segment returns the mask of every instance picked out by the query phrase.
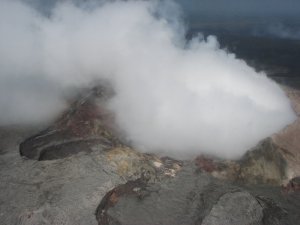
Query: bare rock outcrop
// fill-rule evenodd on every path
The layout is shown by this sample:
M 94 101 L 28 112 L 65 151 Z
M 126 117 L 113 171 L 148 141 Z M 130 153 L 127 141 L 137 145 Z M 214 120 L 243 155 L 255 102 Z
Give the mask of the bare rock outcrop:
M 48 160 L 62 158 L 83 151 L 90 152 L 94 146 L 100 146 L 104 149 L 108 149 L 122 145 L 121 141 L 113 133 L 113 129 L 112 114 L 107 111 L 104 106 L 106 98 L 109 96 L 108 91 L 101 87 L 98 87 L 83 93 L 81 97 L 73 103 L 71 105 L 69 109 L 55 122 L 46 129 L 20 143 L 20 154 L 30 159 L 41 160 Z
M 191 161 L 182 161 L 150 154 L 140 153 L 127 144 L 118 132 L 111 113 L 106 110 L 105 103 L 110 95 L 103 89 L 99 87 L 82 94 L 60 118 L 46 129 L 23 141 L 19 149 L 22 159 L 7 153 L 7 146 L 3 146 L 3 154 L 0 158 L 2 164 L 0 188 L 0 200 L 7 203 L 1 210 L 0 218 L 6 224 L 56 224 L 59 217 L 62 224 L 96 224 L 103 225 L 116 224 L 120 225 L 149 224 L 187 224 L 212 225 L 216 224 L 275 225 L 295 225 L 300 217 L 295 211 L 300 197 L 298 178 L 293 178 L 299 175 L 299 151 L 300 143 L 298 139 L 299 119 L 279 133 L 262 141 L 255 147 L 251 149 L 239 160 L 224 160 L 202 155 Z M 287 89 L 296 112 L 300 113 L 300 92 Z M 12 216 L 5 216 L 12 210 Z M 97 207 L 95 220 L 94 213 Z
M 96 212 L 96 217 L 99 225 L 146 225 L 150 224 L 179 225 L 183 224 L 187 225 L 191 224 L 208 225 L 276 225 L 293 224 L 285 210 L 274 201 L 263 196 L 256 195 L 255 191 L 251 191 L 213 178 L 204 173 L 195 172 L 196 169 L 187 164 L 174 178 L 166 179 L 159 182 L 152 182 L 142 179 L 131 181 L 116 187 L 107 193 L 99 205 Z M 278 195 L 275 191 L 274 195 Z
M 266 139 L 261 141 L 258 145 L 251 149 L 239 160 L 234 161 L 226 160 L 222 160 L 206 156 L 200 156 L 194 160 L 199 169 L 208 173 L 218 178 L 252 184 L 260 184 L 285 185 L 295 177 L 300 177 L 300 96 L 300 91 L 285 86 L 284 89 L 291 102 L 293 109 L 298 117 L 296 121 L 277 133 Z
M 292 124 L 286 127 L 286 128 L 272 136 L 272 140 L 275 144 L 279 146 L 280 151 L 282 155 L 287 162 L 287 175 L 290 180 L 294 177 L 300 176 L 300 90 L 297 90 L 289 88 L 285 88 L 285 92 L 286 92 L 291 101 L 292 106 L 298 117 L 298 119 Z

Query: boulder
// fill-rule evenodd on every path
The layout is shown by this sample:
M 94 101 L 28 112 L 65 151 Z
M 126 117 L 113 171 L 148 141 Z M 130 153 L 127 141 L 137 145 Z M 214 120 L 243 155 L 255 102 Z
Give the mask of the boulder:
M 262 196 L 256 196 L 255 192 L 218 180 L 214 179 L 206 173 L 196 172 L 192 165 L 186 165 L 176 176 L 168 179 L 164 179 L 159 182 L 154 182 L 144 179 L 138 179 L 116 187 L 107 193 L 99 205 L 96 212 L 96 217 L 99 225 L 147 225 L 152 224 L 177 225 L 188 224 L 211 225 L 268 225 L 291 224 L 288 219 L 286 212 L 270 199 Z
M 254 148 L 247 152 L 243 158 L 238 161 L 240 168 L 239 172 L 237 175 L 237 179 L 240 181 L 254 184 L 263 183 L 278 185 L 282 184 L 288 178 L 287 171 L 287 162 L 282 155 L 279 147 L 273 142 L 271 138 L 267 138 L 261 142 Z
M 216 204 L 212 208 L 208 215 L 204 219 L 200 225 L 221 225 L 219 224 L 226 225 L 257 225 L 261 223 L 263 216 L 263 210 L 256 199 L 252 195 L 247 192 L 243 191 L 239 191 L 233 192 L 226 193 L 222 195 Z

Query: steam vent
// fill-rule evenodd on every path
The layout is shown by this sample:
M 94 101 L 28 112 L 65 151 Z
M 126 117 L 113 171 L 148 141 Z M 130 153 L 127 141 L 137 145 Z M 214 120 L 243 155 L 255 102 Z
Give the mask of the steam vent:
M 12 128 L 1 131 L 2 142 L 1 163 L 1 197 L 7 204 L 1 204 L 1 217 L 4 224 L 42 224 L 47 220 L 47 224 L 97 224 L 101 225 L 114 224 L 146 225 L 151 224 L 203 224 L 207 225 L 218 224 L 238 225 L 243 224 L 298 224 L 300 193 L 299 173 L 298 132 L 298 120 L 282 131 L 262 141 L 238 160 L 224 160 L 202 154 L 191 160 L 181 160 L 153 154 L 141 153 L 133 148 L 116 130 L 114 119 L 104 106 L 111 93 L 99 86 L 90 90 L 84 91 L 55 122 L 40 132 L 35 131 L 41 128 Z M 297 113 L 299 103 L 300 92 L 293 89 L 285 89 Z M 15 150 L 18 146 L 20 142 L 19 149 L 20 157 Z M 28 132 L 33 135 L 28 137 Z
M 292 0 L 241 1 L 237 0 L 163 0 L 159 1 L 141 0 L 13 0 L 0 0 L 0 225 L 300 225 L 300 27 L 299 22 L 300 2 Z

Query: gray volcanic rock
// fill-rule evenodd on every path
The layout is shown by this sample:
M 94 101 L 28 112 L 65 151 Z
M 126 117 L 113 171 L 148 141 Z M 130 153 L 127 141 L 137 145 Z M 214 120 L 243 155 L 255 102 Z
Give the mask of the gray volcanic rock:
M 48 160 L 62 158 L 82 151 L 89 152 L 92 150 L 93 146 L 102 146 L 103 149 L 110 149 L 110 148 L 122 145 L 116 136 L 112 134 L 112 115 L 103 107 L 106 99 L 109 95 L 108 91 L 101 87 L 97 87 L 84 93 L 83 96 L 73 103 L 70 107 L 58 120 L 45 130 L 27 139 L 20 144 L 20 154 L 30 159 L 43 160 Z
M 263 196 L 257 196 L 256 198 L 261 206 L 263 207 L 263 217 L 262 221 L 264 225 L 269 225 L 267 224 L 274 225 L 282 225 L 291 224 L 291 222 L 289 222 L 287 214 L 287 211 L 285 210 L 274 202 L 272 199 L 267 198 Z
M 247 192 L 241 191 L 239 192 L 231 192 L 227 193 L 220 197 L 219 201 L 215 204 L 208 215 L 204 219 L 201 225 L 220 225 L 218 224 L 227 225 L 257 225 L 261 223 L 263 216 L 263 211 L 257 200 L 251 195 Z
M 259 183 L 266 183 L 279 185 L 283 183 L 284 180 L 288 179 L 287 174 L 287 162 L 282 155 L 280 150 L 278 146 L 273 142 L 271 138 L 267 138 L 261 142 L 254 148 L 247 152 L 243 158 L 239 162 L 240 166 L 240 170 L 237 178 L 241 181 L 250 183 L 254 184 Z
M 300 177 L 296 177 L 292 179 L 291 179 L 286 186 L 283 187 L 284 191 L 284 192 L 289 193 L 291 193 L 300 192 Z
M 176 176 L 158 183 L 147 183 L 146 181 L 142 180 L 131 181 L 123 185 L 117 187 L 108 193 L 102 200 L 97 210 L 96 215 L 99 225 L 116 224 L 128 224 L 133 225 L 137 224 L 141 225 L 146 224 L 175 224 L 191 224 L 196 221 L 201 219 L 202 215 L 202 210 L 197 210 L 196 206 L 198 201 L 201 202 L 201 197 L 209 197 L 207 196 L 202 196 L 197 190 L 203 190 L 210 182 L 210 177 L 205 175 L 201 176 L 201 180 L 193 171 L 190 167 L 189 169 L 185 169 Z
M 158 183 L 153 183 L 140 179 L 134 181 L 130 181 L 113 189 L 105 195 L 97 209 L 96 215 L 99 225 L 154 225 L 158 224 L 169 225 L 193 224 L 206 225 L 264 225 L 295 224 L 290 222 L 285 211 L 278 206 L 275 202 L 262 196 L 256 196 L 255 192 L 242 188 L 217 180 L 206 174 L 195 172 L 195 168 L 186 164 L 181 171 L 177 173 L 176 177 L 162 180 Z
M 3 144 L 1 148 L 0 161 L 0 217 L 1 225 L 10 225 L 14 224 L 27 225 L 58 225 L 62 224 L 79 225 L 95 225 L 97 222 L 94 214 L 98 204 L 108 191 L 120 184 L 143 177 L 150 181 L 165 179 L 173 176 L 182 168 L 178 161 L 166 160 L 160 159 L 154 155 L 142 154 L 128 147 L 121 146 L 110 149 L 103 148 L 103 145 L 94 145 L 89 152 L 83 151 L 58 159 L 37 161 L 28 159 L 19 155 L 18 146 L 21 140 L 29 134 L 35 131 L 31 129 L 26 132 L 26 128 L 21 128 L 19 133 L 11 133 L 1 129 L 1 143 L 9 143 L 9 145 Z
M 5 129 L 0 131 L 0 218 L 1 224 L 39 225 L 43 224 L 102 225 L 113 224 L 124 225 L 187 224 L 218 225 L 250 224 L 269 225 L 298 225 L 300 220 L 299 207 L 300 197 L 298 177 L 291 180 L 282 190 L 280 185 L 297 173 L 297 142 L 297 124 L 291 125 L 293 129 L 287 127 L 287 134 L 293 134 L 293 148 L 286 145 L 291 141 L 284 132 L 262 141 L 239 161 L 222 160 L 201 155 L 192 161 L 181 161 L 166 157 L 161 158 L 155 155 L 139 153 L 124 142 L 116 131 L 112 115 L 105 108 L 105 102 L 110 94 L 100 87 L 84 93 L 58 120 L 43 131 L 27 139 L 21 143 L 19 150 L 23 157 L 19 157 L 17 149 L 20 142 L 28 135 L 35 133 L 36 129 L 20 131 Z
M 57 225 L 57 217 L 62 218 L 67 224 L 78 225 L 84 224 L 89 225 L 95 224 L 94 211 L 102 197 L 114 186 L 124 182 L 124 178 L 120 177 L 114 170 L 101 151 L 94 151 L 89 154 L 81 153 L 62 159 L 47 161 L 38 161 L 21 159 L 16 149 L 11 149 L 10 153 L 5 154 L 0 157 L 0 217 L 1 225 L 22 224 L 28 224 L 35 225 L 46 224 Z
M 243 183 L 256 184 L 264 184 L 281 185 L 286 183 L 290 178 L 290 173 L 289 173 L 291 165 L 290 161 L 286 158 L 280 146 L 274 142 L 272 138 L 267 138 L 259 143 L 255 147 L 251 149 L 240 159 L 235 161 L 225 160 L 218 159 L 210 157 L 200 156 L 195 159 L 195 164 L 200 170 L 208 173 L 217 178 L 239 182 Z
M 292 124 L 286 127 L 286 128 L 272 136 L 272 140 L 279 148 L 282 155 L 287 163 L 287 173 L 288 179 L 292 179 L 292 178 L 300 176 L 300 119 L 300 90 L 297 90 L 290 88 L 285 87 L 284 89 L 287 95 L 291 101 L 292 106 L 298 117 L 298 119 Z
M 26 211 L 21 215 L 20 216 L 18 224 L 23 225 L 54 225 L 52 224 L 59 225 L 72 225 L 72 223 L 69 218 L 67 214 L 61 209 L 57 207 L 50 207 L 45 206 L 37 210 L 31 211 Z
M 89 152 L 94 148 L 100 146 L 104 150 L 121 147 L 126 147 L 120 139 L 120 135 L 115 130 L 115 126 L 111 113 L 106 110 L 105 103 L 108 97 L 112 95 L 111 91 L 98 86 L 92 90 L 88 91 L 80 98 L 71 105 L 70 109 L 63 114 L 59 120 L 45 130 L 25 140 L 20 146 L 20 154 L 30 159 L 45 160 L 55 159 L 65 157 L 82 151 Z M 279 185 L 285 184 L 291 179 L 296 176 L 300 176 L 300 159 L 298 138 L 299 120 L 289 126 L 284 130 L 273 136 L 262 141 L 255 147 L 249 150 L 241 160 L 235 161 L 224 161 L 202 156 L 198 157 L 195 162 L 200 169 L 207 172 L 216 177 L 228 180 L 237 181 L 256 184 L 261 183 L 266 183 Z M 300 114 L 300 92 L 292 89 L 286 89 L 296 112 Z

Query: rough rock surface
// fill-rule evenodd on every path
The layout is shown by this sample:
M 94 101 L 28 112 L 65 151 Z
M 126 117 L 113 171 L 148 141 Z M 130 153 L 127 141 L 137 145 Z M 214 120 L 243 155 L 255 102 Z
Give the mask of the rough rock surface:
M 100 144 L 95 145 L 88 151 L 83 150 L 74 154 L 57 159 L 37 161 L 28 159 L 19 155 L 18 146 L 23 139 L 29 134 L 36 132 L 39 128 L 26 130 L 24 127 L 18 133 L 9 132 L 5 129 L 0 130 L 0 134 L 3 138 L 1 142 L 10 144 L 5 144 L 1 147 L 0 162 L 0 217 L 1 225 L 10 225 L 14 224 L 27 225 L 58 225 L 62 224 L 79 225 L 96 225 L 95 211 L 99 203 L 106 193 L 117 185 L 142 177 L 152 181 L 167 178 L 179 171 L 181 167 L 176 160 L 164 160 L 152 155 L 142 154 L 128 147 L 124 147 L 120 146 L 109 149 Z M 67 150 L 68 146 L 63 146 Z
M 143 176 L 148 177 L 149 180 L 154 180 L 164 176 L 169 177 L 169 168 L 156 158 L 148 155 L 143 155 L 129 148 L 123 149 L 114 149 L 105 151 L 99 146 L 88 153 L 84 152 L 80 152 L 76 154 L 62 159 L 39 161 L 25 159 L 20 157 L 18 153 L 17 144 L 0 157 L 0 217 L 1 225 L 21 224 L 24 225 L 37 225 L 46 224 L 57 225 L 61 224 L 84 225 L 97 224 L 94 213 L 102 197 L 110 190 L 117 185 L 125 182 L 130 179 L 136 179 Z M 116 163 L 120 160 L 121 164 Z
M 280 147 L 273 142 L 271 138 L 267 138 L 259 143 L 258 145 L 248 151 L 240 160 L 234 161 L 215 159 L 207 157 L 200 156 L 195 159 L 195 165 L 202 171 L 209 173 L 215 177 L 227 180 L 236 181 L 244 183 L 259 184 L 267 184 L 280 185 L 289 178 L 287 173 L 288 169 L 288 164 L 280 151 Z
M 30 159 L 43 160 L 48 160 L 62 158 L 83 151 L 90 152 L 94 146 L 100 145 L 104 148 L 110 149 L 110 148 L 122 145 L 117 136 L 112 134 L 113 127 L 112 116 L 103 106 L 105 104 L 105 100 L 110 96 L 109 91 L 104 89 L 100 86 L 82 94 L 59 119 L 46 129 L 20 143 L 20 154 Z
M 290 180 L 294 177 L 300 176 L 300 119 L 300 90 L 291 89 L 286 87 L 285 91 L 290 99 L 292 106 L 298 117 L 298 118 L 295 122 L 276 134 L 272 136 L 272 139 L 275 144 L 279 146 L 282 155 L 287 163 L 287 175 Z
M 247 152 L 243 158 L 239 160 L 240 170 L 238 175 L 238 179 L 244 182 L 255 183 L 265 183 L 281 185 L 284 180 L 288 179 L 287 174 L 287 162 L 283 157 L 278 146 L 274 144 L 271 138 L 267 138 L 261 142 L 254 148 Z
M 57 225 L 57 216 L 61 217 L 63 221 L 58 224 L 70 224 L 74 225 L 87 224 L 95 224 L 94 211 L 104 194 L 116 185 L 125 181 L 112 169 L 109 163 L 102 154 L 96 151 L 89 153 L 91 154 L 80 153 L 67 158 L 49 161 L 33 161 L 20 158 L 16 147 L 9 153 L 5 154 L 0 157 L 0 163 L 1 167 L 0 174 L 0 220 L 2 225 L 23 224 L 37 225 L 44 224 L 48 224 Z
M 300 215 L 296 218 L 290 218 L 286 211 L 274 201 L 270 198 L 258 195 L 260 191 L 239 187 L 213 178 L 207 174 L 197 172 L 193 166 L 186 164 L 181 171 L 177 173 L 176 177 L 162 180 L 158 183 L 154 183 L 140 179 L 134 181 L 130 181 L 115 188 L 108 192 L 99 205 L 96 214 L 99 225 L 146 225 L 150 224 L 179 225 L 183 224 L 187 225 L 191 224 L 208 225 L 272 225 L 297 224 Z M 275 190 L 269 189 L 268 195 L 276 196 L 280 199 L 279 202 L 284 202 L 284 195 L 278 195 L 279 188 Z M 293 211 L 293 215 L 298 214 Z
M 51 224 L 60 225 L 72 225 L 72 223 L 70 220 L 68 215 L 61 209 L 57 207 L 50 207 L 45 206 L 37 210 L 29 211 L 25 211 L 21 216 L 20 214 L 19 223 L 21 225 L 49 225 L 53 225 Z
M 21 155 L 31 159 L 44 160 L 50 160 L 65 157 L 83 151 L 90 152 L 93 148 L 101 146 L 104 149 L 126 149 L 126 145 L 121 141 L 120 136 L 116 131 L 112 115 L 104 108 L 105 100 L 111 96 L 111 91 L 98 86 L 92 90 L 85 93 L 78 100 L 73 103 L 68 111 L 52 125 L 43 131 L 29 138 L 20 144 L 20 150 Z M 241 160 L 235 161 L 226 161 L 218 160 L 203 156 L 198 157 L 195 162 L 200 169 L 210 173 L 214 176 L 220 178 L 244 182 L 255 183 L 285 184 L 292 178 L 300 175 L 300 144 L 298 136 L 300 135 L 300 118 L 298 120 L 277 134 L 260 142 L 257 146 L 250 150 Z M 300 91 L 288 88 L 284 88 L 290 98 L 296 113 L 300 116 Z
M 1 225 L 19 224 L 24 225 L 46 225 L 70 224 L 75 225 L 142 224 L 200 224 L 204 225 L 225 224 L 295 225 L 300 224 L 300 203 L 299 178 L 292 178 L 299 174 L 299 165 L 298 120 L 283 131 L 261 142 L 238 161 L 228 161 L 201 156 L 192 161 L 181 161 L 166 157 L 161 158 L 152 154 L 141 154 L 125 143 L 115 129 L 112 115 L 103 107 L 109 94 L 101 88 L 96 88 L 81 96 L 56 122 L 39 132 L 40 128 L 26 128 L 12 127 L 0 128 L 0 217 Z M 298 91 L 292 94 L 298 102 Z M 290 180 L 282 188 L 278 185 Z
M 261 223 L 263 216 L 263 210 L 256 199 L 253 196 L 246 192 L 239 191 L 237 192 L 230 192 L 223 195 L 213 207 L 208 215 L 206 216 L 201 224 L 204 225 L 217 225 L 222 224 L 227 225 L 256 225 Z

